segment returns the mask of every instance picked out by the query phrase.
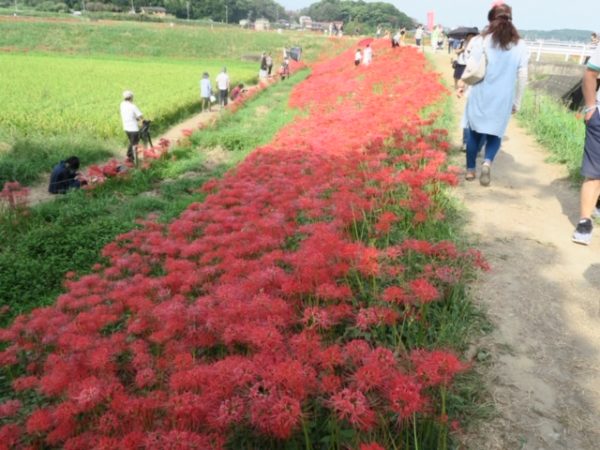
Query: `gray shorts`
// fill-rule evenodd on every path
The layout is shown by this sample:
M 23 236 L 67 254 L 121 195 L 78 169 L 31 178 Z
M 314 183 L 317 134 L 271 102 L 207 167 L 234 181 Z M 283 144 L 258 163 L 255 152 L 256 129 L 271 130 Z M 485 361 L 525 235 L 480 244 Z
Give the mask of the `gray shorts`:
M 586 178 L 596 180 L 600 179 L 600 113 L 597 107 L 595 112 L 587 123 L 586 128 L 586 134 L 584 152 L 581 171 L 581 175 Z

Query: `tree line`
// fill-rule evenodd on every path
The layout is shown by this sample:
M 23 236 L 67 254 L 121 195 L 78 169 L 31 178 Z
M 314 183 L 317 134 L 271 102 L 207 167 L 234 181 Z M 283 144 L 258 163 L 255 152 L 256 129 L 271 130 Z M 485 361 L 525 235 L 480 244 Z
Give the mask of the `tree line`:
M 351 28 L 359 29 L 364 32 L 374 30 L 378 27 L 392 29 L 404 27 L 411 28 L 415 25 L 415 21 L 399 10 L 394 5 L 384 2 L 371 2 L 367 3 L 361 0 L 320 0 L 301 11 L 303 15 L 310 16 L 313 21 L 323 22 L 340 21 L 344 21 L 346 32 Z
M 65 12 L 70 10 L 89 11 L 128 12 L 134 9 L 138 13 L 143 6 L 164 7 L 167 13 L 179 18 L 208 19 L 219 22 L 237 23 L 241 20 L 253 21 L 258 18 L 265 18 L 273 22 L 280 20 L 297 20 L 300 15 L 310 16 L 314 22 L 344 21 L 346 31 L 356 31 L 369 32 L 380 26 L 386 28 L 412 27 L 415 21 L 389 3 L 381 2 L 367 3 L 361 0 L 321 0 L 300 11 L 288 11 L 274 0 L 18 0 L 18 4 L 47 11 Z M 0 0 L 0 5 L 12 6 L 14 0 Z
M 209 19 L 220 22 L 237 23 L 243 19 L 254 21 L 257 18 L 266 18 L 272 21 L 288 18 L 288 14 L 282 6 L 273 0 L 94 0 L 90 1 L 84 0 L 18 0 L 18 4 L 49 11 L 67 11 L 71 10 L 86 11 L 128 12 L 133 9 L 139 13 L 142 7 L 164 7 L 167 13 L 179 18 L 202 19 Z M 13 6 L 13 0 L 0 0 L 0 5 L 7 6 Z

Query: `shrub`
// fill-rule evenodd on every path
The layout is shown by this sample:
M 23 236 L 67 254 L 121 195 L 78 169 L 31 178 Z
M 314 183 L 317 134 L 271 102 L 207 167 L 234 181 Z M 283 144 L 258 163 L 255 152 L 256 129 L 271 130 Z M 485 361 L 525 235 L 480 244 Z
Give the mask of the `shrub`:
M 67 12 L 69 11 L 69 7 L 64 3 L 55 2 L 49 1 L 45 1 L 35 6 L 37 7 L 34 8 L 41 11 L 56 12 Z

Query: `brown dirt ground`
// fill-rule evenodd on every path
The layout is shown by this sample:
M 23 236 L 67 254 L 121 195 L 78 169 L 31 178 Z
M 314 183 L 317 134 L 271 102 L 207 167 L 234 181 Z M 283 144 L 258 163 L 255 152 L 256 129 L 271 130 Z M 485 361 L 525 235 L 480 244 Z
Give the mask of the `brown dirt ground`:
M 559 450 L 600 449 L 600 233 L 588 247 L 573 244 L 570 239 L 578 216 L 579 192 L 569 181 L 565 167 L 545 162 L 549 154 L 513 119 L 493 167 L 491 187 L 483 188 L 478 181 L 462 182 L 456 191 L 465 206 L 468 223 L 467 229 L 492 266 L 492 271 L 481 276 L 471 290 L 475 300 L 487 313 L 496 329 L 476 345 L 491 351 L 491 365 L 481 369 L 498 417 L 467 437 L 464 448 L 480 450 L 495 449 Z M 451 71 L 448 54 L 434 55 L 437 70 L 452 84 Z M 458 118 L 462 115 L 465 100 L 457 100 L 454 107 Z M 459 147 L 461 130 L 457 129 L 453 139 Z

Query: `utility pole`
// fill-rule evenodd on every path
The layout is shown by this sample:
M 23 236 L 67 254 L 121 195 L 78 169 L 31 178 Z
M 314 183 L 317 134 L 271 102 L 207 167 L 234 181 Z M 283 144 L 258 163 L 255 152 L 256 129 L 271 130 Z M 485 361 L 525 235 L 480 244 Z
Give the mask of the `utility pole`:
M 187 17 L 188 22 L 190 19 L 190 1 L 187 1 L 186 3 Z
M 15 8 L 14 16 L 17 16 L 18 7 L 17 6 L 17 0 L 14 0 L 14 4 Z
M 134 15 L 135 13 L 135 9 L 133 0 L 131 0 L 131 11 Z
M 225 4 L 225 22 L 227 25 L 228 21 L 228 6 L 229 5 Z

